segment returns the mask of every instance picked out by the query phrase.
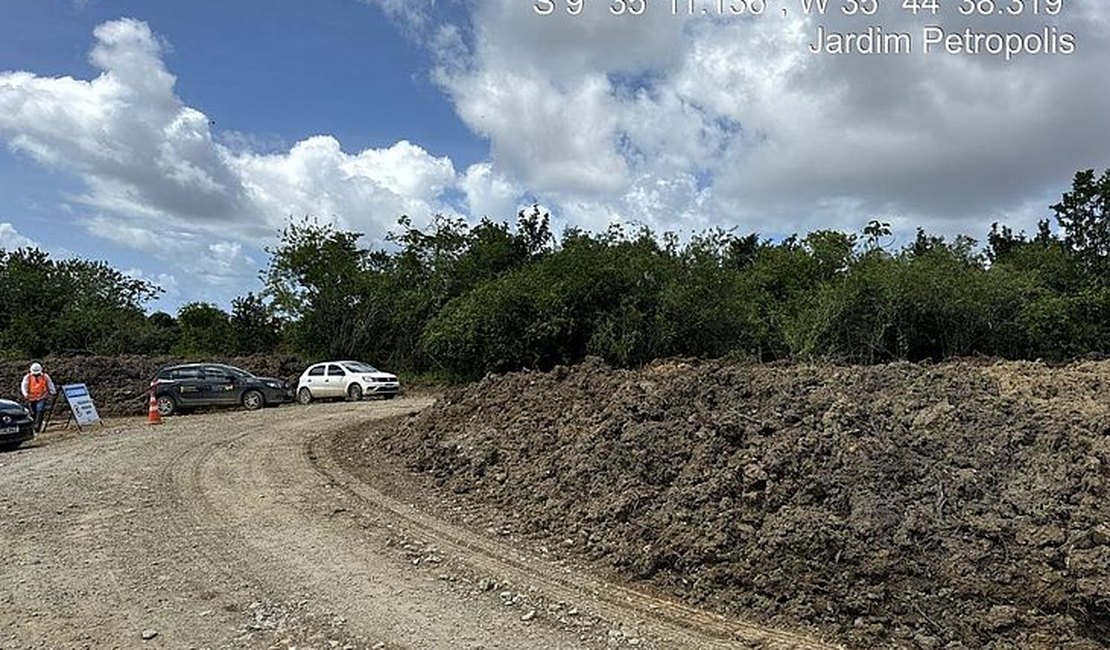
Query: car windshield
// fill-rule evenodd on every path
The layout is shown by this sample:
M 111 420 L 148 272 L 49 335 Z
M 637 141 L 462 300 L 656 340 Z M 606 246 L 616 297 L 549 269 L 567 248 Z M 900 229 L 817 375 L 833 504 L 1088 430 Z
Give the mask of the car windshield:
M 344 364 L 348 370 L 357 373 L 376 373 L 381 371 L 370 365 L 362 362 L 348 362 Z

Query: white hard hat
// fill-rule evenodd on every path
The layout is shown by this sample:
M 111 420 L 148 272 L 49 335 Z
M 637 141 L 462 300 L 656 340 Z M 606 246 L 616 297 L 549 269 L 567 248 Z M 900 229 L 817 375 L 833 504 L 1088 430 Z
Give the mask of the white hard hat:
M 41 374 L 43 369 L 41 364 L 35 361 L 30 367 L 30 372 L 33 374 Z

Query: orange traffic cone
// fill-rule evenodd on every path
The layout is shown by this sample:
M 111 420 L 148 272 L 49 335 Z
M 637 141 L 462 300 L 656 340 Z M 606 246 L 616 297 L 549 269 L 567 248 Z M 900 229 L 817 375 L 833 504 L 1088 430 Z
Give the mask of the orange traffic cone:
M 147 423 L 150 425 L 156 425 L 163 424 L 158 410 L 157 403 L 153 388 L 150 392 L 150 397 Z

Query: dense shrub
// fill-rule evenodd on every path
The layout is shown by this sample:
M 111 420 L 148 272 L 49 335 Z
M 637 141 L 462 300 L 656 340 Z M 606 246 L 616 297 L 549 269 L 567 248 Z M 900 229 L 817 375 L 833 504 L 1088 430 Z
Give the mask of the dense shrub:
M 272 251 L 263 294 L 235 299 L 230 313 L 205 302 L 185 305 L 176 316 L 142 311 L 158 289 L 95 261 L 53 261 L 44 252 L 23 250 L 0 252 L 0 350 L 8 356 L 33 356 L 79 350 L 113 354 L 139 352 L 218 356 L 279 350 L 309 358 L 361 358 L 401 372 L 432 372 L 463 379 L 520 368 L 548 368 L 596 355 L 617 366 L 635 366 L 666 356 L 828 359 L 865 363 L 975 355 L 1059 359 L 1110 350 L 1110 170 L 1098 177 L 1090 170 L 1077 173 L 1071 189 L 1052 207 L 1057 231 L 1045 219 L 1031 237 L 995 223 L 982 247 L 966 236 L 948 240 L 920 231 L 910 245 L 893 250 L 889 225 L 872 219 L 859 234 L 824 230 L 773 241 L 716 228 L 683 240 L 673 234 L 615 226 L 597 234 L 569 228 L 556 242 L 546 213 L 536 206 L 519 214 L 515 226 L 484 220 L 473 226 L 460 219 L 436 217 L 422 230 L 404 216 L 381 248 L 362 248 L 359 234 L 304 220 L 289 225 Z

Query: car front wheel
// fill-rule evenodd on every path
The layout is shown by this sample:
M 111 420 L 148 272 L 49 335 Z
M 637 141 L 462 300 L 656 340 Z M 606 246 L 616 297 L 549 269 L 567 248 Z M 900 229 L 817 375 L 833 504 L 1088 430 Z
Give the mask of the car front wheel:
M 178 410 L 176 399 L 171 395 L 166 394 L 156 397 L 156 407 L 160 417 L 167 417 L 175 414 Z
M 306 387 L 303 387 L 298 390 L 297 396 L 298 402 L 301 404 L 306 405 L 312 402 L 313 398 L 310 390 Z
M 242 405 L 248 410 L 257 410 L 261 408 L 266 404 L 263 396 L 258 390 L 250 390 L 245 392 L 242 398 Z
M 361 386 L 357 383 L 352 383 L 348 388 L 347 392 L 348 398 L 352 401 L 360 401 L 363 396 L 363 391 Z

